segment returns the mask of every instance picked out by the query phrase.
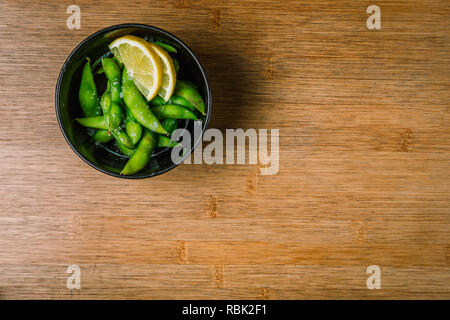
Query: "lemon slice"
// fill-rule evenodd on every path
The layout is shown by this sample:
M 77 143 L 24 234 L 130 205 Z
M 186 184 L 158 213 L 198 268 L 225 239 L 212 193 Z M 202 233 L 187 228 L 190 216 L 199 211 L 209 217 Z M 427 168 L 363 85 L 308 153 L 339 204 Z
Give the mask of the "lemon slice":
M 119 61 L 123 63 L 138 88 L 148 101 L 152 99 L 158 92 L 160 90 L 163 79 L 163 75 L 160 57 L 149 43 L 143 39 L 135 36 L 127 35 L 114 40 L 109 46 L 110 50 Z
M 175 88 L 176 80 L 176 73 L 172 58 L 170 56 L 165 50 L 158 45 L 153 43 L 149 43 L 150 45 L 158 55 L 160 57 L 162 70 L 163 74 L 161 87 L 158 92 L 159 97 L 160 96 L 167 102 L 172 95 Z

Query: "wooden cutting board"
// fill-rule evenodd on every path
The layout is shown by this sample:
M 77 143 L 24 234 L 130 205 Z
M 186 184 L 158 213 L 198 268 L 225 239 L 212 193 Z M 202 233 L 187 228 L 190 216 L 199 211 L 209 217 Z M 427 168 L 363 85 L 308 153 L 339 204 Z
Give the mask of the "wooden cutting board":
M 285 1 L 271 0 L 237 1 L 104 1 L 76 0 L 81 12 L 81 29 L 67 29 L 67 1 L 4 1 L 0 1 L 0 172 L 0 298 L 68 298 L 221 299 L 450 298 L 450 132 L 449 128 L 450 82 L 450 10 L 447 0 L 345 1 Z M 191 47 L 203 64 L 211 82 L 214 102 L 210 128 L 280 129 L 279 172 L 275 175 L 260 176 L 258 165 L 183 165 L 159 177 L 136 181 L 111 178 L 91 168 L 76 156 L 62 136 L 55 115 L 54 96 L 57 77 L 66 57 L 80 41 L 103 27 L 128 22 L 155 25 L 177 35 Z M 381 30 L 368 30 L 366 7 L 376 4 L 381 9 Z M 381 289 L 367 289 L 367 267 L 373 265 L 380 267 Z M 68 266 L 78 266 L 81 273 L 81 289 L 67 289 Z

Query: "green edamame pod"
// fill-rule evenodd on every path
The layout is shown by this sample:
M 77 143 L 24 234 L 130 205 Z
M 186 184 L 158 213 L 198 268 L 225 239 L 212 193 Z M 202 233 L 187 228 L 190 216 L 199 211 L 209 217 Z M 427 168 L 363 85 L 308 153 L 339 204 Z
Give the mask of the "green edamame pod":
M 142 135 L 142 127 L 138 122 L 128 121 L 126 123 L 126 131 L 129 136 L 130 137 L 133 144 L 134 145 L 139 141 Z
M 167 103 L 161 96 L 157 95 L 150 101 L 150 105 L 152 106 L 156 106 L 163 105 Z
M 100 106 L 102 110 L 104 115 L 103 115 L 105 122 L 106 125 L 109 129 L 109 113 L 111 105 L 111 100 L 109 92 L 109 82 L 108 82 L 106 91 L 103 94 L 100 100 Z M 93 137 L 93 140 L 102 143 L 106 143 L 113 139 L 114 137 L 110 134 L 109 130 L 97 130 Z
M 123 98 L 125 102 L 131 113 L 138 123 L 139 123 L 144 127 L 154 132 L 162 134 L 167 134 L 167 131 L 164 129 L 159 121 L 148 107 L 145 99 L 139 91 L 135 85 L 132 79 L 128 74 L 125 68 L 124 68 L 122 76 L 122 82 Z
M 159 135 L 158 134 L 158 139 L 157 146 L 161 148 L 168 148 L 177 146 L 179 143 L 175 141 L 172 141 L 170 137 Z M 170 135 L 174 132 L 173 131 L 177 129 L 178 125 L 178 120 L 176 119 L 164 119 L 162 122 L 163 127 L 167 130 Z
M 126 108 L 127 115 L 125 121 L 125 125 L 126 131 L 128 135 L 131 139 L 134 145 L 139 141 L 142 135 L 142 126 L 137 122 L 136 121 L 130 111 L 129 108 Z
M 104 92 L 101 98 L 100 103 L 101 108 L 103 112 L 103 116 L 105 117 L 105 122 L 108 127 L 109 127 L 109 116 L 111 105 L 111 97 L 108 89 L 109 85 L 109 81 L 108 83 L 107 90 Z
M 109 90 L 106 90 L 103 94 L 100 101 L 100 105 L 104 115 L 109 113 L 111 105 L 111 98 Z
M 120 174 L 127 175 L 133 174 L 141 170 L 146 166 L 150 159 L 151 155 L 153 151 L 156 146 L 156 134 L 148 130 L 145 130 L 143 136 L 136 149 L 136 150 L 132 156 L 128 161 L 124 167 Z
M 123 63 L 118 60 L 117 57 L 113 56 L 112 58 L 113 60 L 117 65 L 120 69 L 122 69 L 124 65 L 123 64 Z
M 172 95 L 168 102 L 164 101 L 164 99 L 158 95 L 150 101 L 150 105 L 153 106 L 159 106 L 167 104 L 175 104 L 183 106 L 191 110 L 196 110 L 195 106 L 184 98 L 180 96 L 176 95 Z
M 174 94 L 180 96 L 185 99 L 193 105 L 198 110 L 204 115 L 205 113 L 205 105 L 203 100 L 200 94 L 194 86 L 186 82 L 181 81 L 177 80 L 176 86 L 174 92 Z
M 77 118 L 76 121 L 83 126 L 92 128 L 108 130 L 106 123 L 105 122 L 104 116 L 95 116 L 93 117 Z
M 116 143 L 118 147 L 122 154 L 124 154 L 126 156 L 131 158 L 134 154 L 135 153 L 135 149 L 131 149 L 126 147 L 119 142 L 117 140 Z
M 112 102 L 119 104 L 121 103 L 121 99 L 120 95 L 121 89 L 121 71 L 118 65 L 114 61 L 113 59 L 109 58 L 103 58 L 102 61 L 102 66 L 104 70 L 106 76 L 110 84 L 110 90 L 111 98 Z
M 163 126 L 169 134 L 170 136 L 173 132 L 173 131 L 177 129 L 178 125 L 178 120 L 176 119 L 172 119 L 168 118 L 170 119 L 165 119 L 161 122 Z
M 116 102 L 112 102 L 110 107 L 108 125 L 109 123 L 109 130 L 113 130 L 120 126 L 120 125 L 122 121 L 122 110 L 121 106 L 117 103 Z
M 136 122 L 135 118 L 134 117 L 131 112 L 127 106 L 125 106 L 126 110 L 126 119 L 130 121 Z
M 134 147 L 132 140 L 124 130 L 119 126 L 111 131 L 112 134 L 117 142 L 128 148 L 133 149 Z
M 81 80 L 79 91 L 79 102 L 84 114 L 88 117 L 97 116 L 101 114 L 101 109 L 99 103 L 99 97 L 90 65 L 90 60 L 88 59 L 82 71 L 82 75 Z
M 183 119 L 198 120 L 198 119 L 194 113 L 188 109 L 178 105 L 172 104 L 165 104 L 167 105 L 156 106 L 151 108 L 152 112 L 160 119 L 164 119 L 168 118 L 175 119 Z
M 106 143 L 110 141 L 114 138 L 114 136 L 110 134 L 108 130 L 97 130 L 93 136 L 93 140 L 100 143 Z
M 188 101 L 182 97 L 181 96 L 173 95 L 170 99 L 173 105 L 174 104 L 180 105 L 187 108 L 191 110 L 196 110 L 195 106 Z
M 163 43 L 158 41 L 153 42 L 158 45 L 162 48 L 168 52 L 173 53 L 177 53 L 177 49 L 172 46 L 168 44 Z
M 158 135 L 158 140 L 157 147 L 162 148 L 172 148 L 177 146 L 180 144 L 177 142 L 172 140 L 168 137 L 160 135 Z

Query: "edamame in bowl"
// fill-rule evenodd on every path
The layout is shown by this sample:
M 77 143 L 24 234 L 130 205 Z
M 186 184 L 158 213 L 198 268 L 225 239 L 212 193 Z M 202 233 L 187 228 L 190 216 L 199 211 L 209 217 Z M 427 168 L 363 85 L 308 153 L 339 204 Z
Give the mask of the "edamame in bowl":
M 77 46 L 69 56 L 63 66 L 58 79 L 56 90 L 56 111 L 59 124 L 64 137 L 75 152 L 87 163 L 101 172 L 117 177 L 130 178 L 143 178 L 155 176 L 168 171 L 176 166 L 194 150 L 208 124 L 211 110 L 211 94 L 205 71 L 192 51 L 180 40 L 170 33 L 155 27 L 137 24 L 122 24 L 104 29 L 91 35 Z M 177 129 L 187 130 L 190 135 L 181 134 L 171 135 Z M 201 135 L 194 135 L 194 126 L 202 126 Z M 187 144 L 175 138 L 181 136 L 191 138 Z M 172 156 L 172 152 L 177 152 L 176 162 Z

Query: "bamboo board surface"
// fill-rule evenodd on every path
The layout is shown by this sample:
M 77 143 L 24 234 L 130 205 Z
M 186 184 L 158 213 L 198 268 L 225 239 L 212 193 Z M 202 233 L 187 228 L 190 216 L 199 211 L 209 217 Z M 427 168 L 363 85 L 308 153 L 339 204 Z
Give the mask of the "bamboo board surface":
M 62 1 L 0 1 L 0 171 L 0 298 L 113 299 L 299 299 L 450 298 L 450 132 L 449 128 L 450 82 L 450 12 L 448 1 L 425 0 L 401 1 L 190 1 L 76 1 L 81 10 L 81 29 L 66 28 L 68 2 Z M 81 40 L 106 26 L 130 22 L 155 25 L 178 36 L 192 48 L 207 71 L 214 97 L 210 128 L 280 129 L 280 169 L 277 175 L 261 176 L 256 165 L 183 165 L 159 177 L 136 181 L 112 178 L 94 170 L 77 157 L 64 140 L 56 120 L 54 102 L 56 80 L 65 58 Z M 381 8 L 381 30 L 366 29 L 366 8 L 374 3 Z M 78 265 L 81 270 L 81 290 L 66 289 L 67 266 Z M 368 265 L 381 267 L 381 289 L 369 290 L 366 285 Z

